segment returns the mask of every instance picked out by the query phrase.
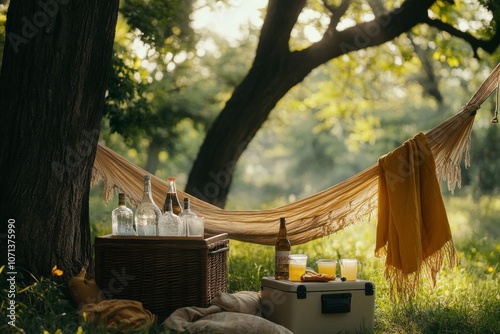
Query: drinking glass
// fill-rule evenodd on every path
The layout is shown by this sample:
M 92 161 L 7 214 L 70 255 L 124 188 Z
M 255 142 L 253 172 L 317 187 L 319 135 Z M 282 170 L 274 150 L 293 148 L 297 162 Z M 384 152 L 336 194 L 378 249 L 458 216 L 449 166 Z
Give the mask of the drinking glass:
M 289 271 L 289 277 L 290 281 L 294 281 L 299 282 L 301 281 L 301 276 L 306 272 L 307 256 L 308 255 L 302 254 L 292 254 L 291 256 L 290 254 Z
M 318 269 L 318 273 L 323 274 L 330 275 L 335 277 L 336 275 L 337 260 L 331 259 L 320 259 L 316 262 Z
M 356 259 L 342 259 L 338 262 L 340 263 L 341 275 L 343 277 L 348 281 L 352 281 L 356 280 L 359 275 L 361 275 L 361 273 L 363 269 L 363 264 L 359 261 Z

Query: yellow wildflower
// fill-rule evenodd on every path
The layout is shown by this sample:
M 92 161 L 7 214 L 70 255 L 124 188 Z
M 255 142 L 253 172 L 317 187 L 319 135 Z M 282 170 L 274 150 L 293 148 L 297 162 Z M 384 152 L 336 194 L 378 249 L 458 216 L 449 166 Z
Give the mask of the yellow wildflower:
M 63 275 L 63 271 L 57 268 L 57 265 L 53 265 L 55 266 L 52 269 L 52 275 L 55 276 L 61 276 Z

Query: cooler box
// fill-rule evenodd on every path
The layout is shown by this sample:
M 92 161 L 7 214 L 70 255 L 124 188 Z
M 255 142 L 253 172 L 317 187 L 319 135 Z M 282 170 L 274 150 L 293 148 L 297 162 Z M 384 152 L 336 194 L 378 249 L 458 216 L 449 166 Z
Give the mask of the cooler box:
M 339 279 L 328 282 L 295 282 L 276 280 L 272 277 L 263 277 L 261 282 L 262 313 L 265 318 L 290 330 L 295 334 L 369 333 L 373 331 L 375 296 L 375 286 L 373 282 L 362 280 L 343 282 Z

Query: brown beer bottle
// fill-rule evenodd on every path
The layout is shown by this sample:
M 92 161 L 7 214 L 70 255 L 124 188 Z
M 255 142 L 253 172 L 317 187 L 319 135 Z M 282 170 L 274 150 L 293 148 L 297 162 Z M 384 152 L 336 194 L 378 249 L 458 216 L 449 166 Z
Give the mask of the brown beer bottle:
M 182 208 L 179 201 L 176 189 L 175 178 L 176 177 L 170 177 L 166 180 L 168 180 L 168 190 L 165 201 L 163 209 L 163 213 L 167 211 L 168 201 L 170 198 L 172 202 L 172 212 L 177 215 L 178 215 L 182 212 Z
M 286 219 L 282 217 L 280 221 L 279 233 L 278 238 L 275 244 L 275 280 L 289 280 L 289 259 L 291 247 L 291 244 L 287 235 L 286 223 Z

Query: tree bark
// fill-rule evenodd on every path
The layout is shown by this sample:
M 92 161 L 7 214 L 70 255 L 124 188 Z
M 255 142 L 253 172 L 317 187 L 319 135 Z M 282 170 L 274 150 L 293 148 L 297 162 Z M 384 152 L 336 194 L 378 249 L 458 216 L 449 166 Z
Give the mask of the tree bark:
M 28 1 L 11 0 L 7 17 L 6 42 L 0 79 L 0 159 L 0 187 L 2 194 L 0 205 L 2 233 L 1 238 L 3 249 L 7 241 L 15 241 L 15 266 L 18 271 L 26 270 L 36 277 L 50 276 L 52 267 L 56 265 L 65 272 L 65 278 L 74 274 L 91 262 L 91 247 L 88 203 L 90 179 L 98 138 L 110 65 L 119 0 L 87 0 L 83 1 L 57 0 Z M 11 230 L 6 229 L 8 222 L 14 223 Z M 5 252 L 2 248 L 2 260 Z

